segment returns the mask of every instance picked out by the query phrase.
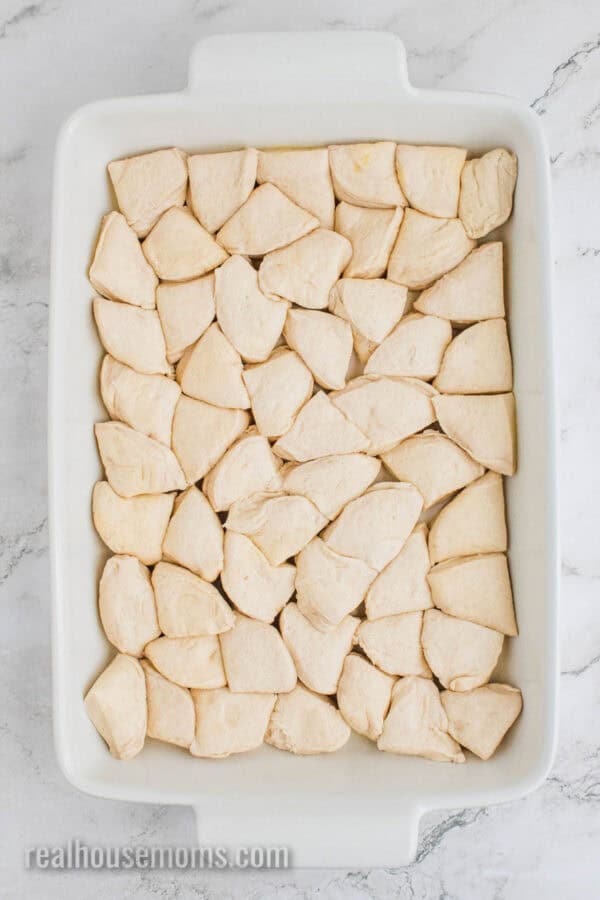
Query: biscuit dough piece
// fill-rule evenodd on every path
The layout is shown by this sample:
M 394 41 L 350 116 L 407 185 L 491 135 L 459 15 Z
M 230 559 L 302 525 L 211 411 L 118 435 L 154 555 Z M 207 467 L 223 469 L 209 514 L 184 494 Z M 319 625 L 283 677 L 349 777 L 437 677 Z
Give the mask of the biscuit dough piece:
M 444 612 L 461 619 L 465 619 L 509 636 L 516 636 L 518 632 L 515 618 L 511 585 L 507 559 L 504 553 L 492 553 L 447 560 L 433 567 L 428 576 L 434 604 Z
M 254 693 L 234 693 L 225 687 L 212 690 L 192 690 L 192 694 L 196 713 L 196 729 L 194 739 L 189 749 L 193 756 L 201 757 L 224 758 L 232 754 L 252 751 L 263 743 L 265 733 L 276 699 L 276 694 Z
M 98 481 L 94 487 L 92 497 L 92 514 L 95 528 L 106 545 L 116 554 L 137 557 L 144 565 L 152 565 L 160 560 L 162 555 L 162 544 L 173 508 L 174 494 L 141 495 L 130 498 L 123 498 L 114 491 L 107 481 Z
M 294 556 L 323 528 L 328 521 L 306 497 L 275 492 L 271 493 L 263 492 L 235 502 L 231 507 L 225 525 L 226 529 L 249 536 L 272 565 L 277 566 Z
M 445 691 L 441 693 L 441 701 L 448 718 L 448 729 L 451 735 L 467 749 L 483 760 L 489 759 L 494 753 L 506 734 L 518 717 L 522 708 L 522 695 L 519 689 L 503 684 L 489 684 L 464 693 Z
M 224 543 L 224 563 L 221 575 L 221 583 L 226 594 L 239 611 L 247 616 L 270 624 L 289 600 L 294 592 L 296 569 L 294 565 L 285 563 L 277 566 L 271 565 L 267 559 L 250 538 L 232 531 L 226 531 Z
M 293 690 L 297 681 L 296 671 L 291 656 L 278 630 L 273 626 L 236 613 L 234 627 L 220 636 L 223 661 L 230 690 L 237 693 L 285 693 Z
M 414 611 L 397 615 L 387 616 L 374 621 L 363 621 L 358 628 L 355 641 L 375 666 L 390 675 L 394 675 L 431 677 L 431 672 L 421 649 L 421 633 L 423 618 L 423 611 Z
M 148 711 L 147 735 L 152 738 L 188 749 L 194 738 L 195 724 L 195 713 L 193 701 L 189 690 L 167 680 L 155 669 L 146 658 L 140 662 L 145 674 Z
M 162 375 L 143 375 L 124 365 L 107 354 L 103 359 L 100 375 L 100 389 L 103 402 L 111 419 L 121 421 L 138 431 L 168 446 L 171 442 L 172 423 L 175 407 L 181 392 L 179 387 L 173 380 Z
M 185 200 L 188 178 L 186 154 L 177 148 L 168 148 L 110 162 L 107 167 L 119 208 L 138 237 L 145 237 L 163 212 L 173 206 L 182 206 Z
M 130 759 L 136 756 L 144 746 L 147 722 L 147 708 L 144 672 L 139 661 L 131 656 L 118 653 L 92 685 L 85 698 L 85 706 L 88 715 L 97 730 L 107 744 L 111 754 L 118 759 Z
M 219 591 L 211 584 L 184 568 L 167 562 L 159 562 L 155 567 L 152 574 L 152 580 L 160 629 L 168 637 L 173 638 L 220 634 L 233 626 L 235 621 L 233 612 Z
M 158 623 L 153 589 L 148 568 L 131 556 L 113 556 L 106 562 L 100 579 L 98 600 L 100 619 L 107 638 L 120 652 L 137 657 L 141 657 L 148 642 L 159 636 L 161 630 Z
M 301 755 L 309 755 L 322 753 L 335 752 L 345 745 L 350 737 L 351 731 L 341 715 L 329 698 L 314 693 L 299 683 L 292 692 L 278 696 L 265 736 L 265 742 L 277 748 Z
M 197 341 L 206 330 L 214 318 L 215 314 L 214 289 L 214 274 L 210 273 L 197 279 L 180 283 L 160 283 L 156 292 L 156 302 L 165 341 L 167 360 L 171 363 L 176 363 L 181 357 L 186 349 Z
M 174 206 L 165 212 L 143 242 L 142 249 L 146 258 L 158 276 L 165 281 L 180 282 L 199 277 L 213 270 L 227 259 L 227 254 L 211 235 L 194 217 L 188 208 Z
M 346 417 L 331 401 L 328 395 L 322 391 L 318 391 L 299 412 L 291 428 L 273 446 L 274 452 L 281 457 L 299 462 L 305 462 L 322 457 L 366 451 L 370 442 L 363 432 Z
M 165 343 L 160 321 L 156 311 L 138 309 L 125 303 L 114 302 L 101 297 L 94 297 L 93 302 L 93 312 L 101 343 L 107 353 L 120 362 L 143 374 L 172 374 L 172 368 L 167 360 Z
M 474 459 L 486 467 L 501 474 L 513 475 L 516 470 L 516 453 L 515 401 L 512 393 L 491 395 L 456 395 L 442 394 L 433 398 L 433 404 L 441 427 L 447 435 L 466 451 Z
M 335 230 L 350 241 L 352 248 L 352 256 L 344 271 L 344 277 L 367 278 L 376 278 L 382 276 L 387 268 L 389 259 L 404 213 L 402 207 L 391 209 L 371 209 L 342 202 L 335 209 Z
M 335 694 L 344 662 L 352 647 L 355 632 L 360 622 L 359 618 L 347 616 L 334 628 L 326 632 L 317 629 L 301 612 L 296 603 L 290 603 L 282 610 L 279 622 L 279 626 L 282 637 L 293 659 L 299 679 L 310 689 L 321 694 Z
M 122 497 L 128 498 L 143 494 L 159 494 L 183 489 L 186 485 L 186 479 L 174 453 L 165 445 L 146 436 L 119 422 L 95 423 L 94 430 L 102 463 L 105 469 L 106 477 L 112 489 Z
M 392 690 L 391 708 L 385 720 L 382 734 L 377 742 L 378 749 L 399 754 L 424 757 L 436 761 L 461 763 L 466 760 L 459 746 L 448 733 L 448 720 L 440 699 L 440 694 L 435 684 L 430 680 L 413 676 L 398 680 Z
M 281 470 L 282 488 L 287 493 L 300 494 L 310 499 L 323 515 L 331 520 L 335 518 L 346 504 L 362 494 L 377 477 L 381 469 L 381 464 L 378 459 L 362 454 L 355 453 L 325 457 L 300 464 L 289 463 Z
M 396 171 L 401 188 L 410 206 L 428 215 L 444 218 L 457 218 L 462 170 L 466 159 L 467 150 L 463 148 L 436 146 L 413 146 L 399 144 L 396 149 Z
M 362 560 L 365 564 L 379 572 L 399 553 L 413 529 L 421 513 L 423 501 L 421 496 L 414 486 L 405 483 L 381 482 L 369 488 L 364 495 L 348 503 L 340 515 L 322 534 L 329 548 L 342 555 Z
M 331 230 L 319 228 L 309 234 L 290 244 L 267 254 L 261 264 L 258 275 L 261 290 L 268 294 L 277 295 L 308 309 L 322 309 L 327 307 L 330 291 L 349 262 L 352 254 L 352 245 L 345 237 Z
M 395 173 L 395 143 L 390 141 L 368 143 L 346 144 L 329 147 L 330 167 L 335 194 L 339 200 L 367 207 L 397 207 L 406 205 L 406 200 L 402 193 Z
M 329 631 L 339 626 L 341 622 L 363 602 L 366 592 L 376 576 L 376 571 L 360 560 L 338 554 L 319 538 L 314 538 L 296 557 L 296 586 L 298 610 L 320 631 Z
M 273 454 L 269 442 L 252 427 L 246 432 L 229 449 L 204 479 L 202 488 L 215 511 L 228 511 L 234 502 L 249 497 L 254 493 L 271 490 L 275 491 L 281 489 L 281 479 L 279 475 L 281 460 Z
M 505 552 L 507 548 L 507 535 L 503 483 L 503 477 L 493 472 L 489 472 L 473 482 L 442 508 L 432 524 L 429 539 L 429 548 L 432 564 L 455 557 L 461 557 L 484 553 Z
M 439 372 L 445 350 L 452 341 L 452 328 L 450 322 L 440 318 L 413 313 L 403 317 L 388 337 L 374 350 L 364 369 L 365 374 L 377 374 L 393 376 L 406 376 L 427 380 L 435 377 Z
M 161 637 L 149 643 L 145 649 L 145 655 L 159 672 L 170 681 L 183 687 L 196 688 L 215 688 L 224 686 L 226 683 L 218 637 L 213 635 L 182 638 Z
M 512 210 L 513 195 L 517 176 L 517 157 L 505 149 L 494 149 L 480 158 L 467 161 L 462 171 L 459 215 L 470 237 L 481 238 L 508 220 Z
M 388 277 L 393 281 L 415 290 L 426 288 L 446 273 L 457 266 L 475 246 L 475 241 L 468 237 L 460 220 L 456 218 L 437 218 L 429 216 L 412 209 L 406 209 L 397 240 L 390 257 L 388 268 Z
M 372 352 L 387 336 L 401 319 L 407 303 L 407 289 L 386 279 L 341 278 L 330 292 L 329 303 L 329 311 L 350 322 L 353 331 L 355 352 L 362 363 L 366 362 Z
M 331 401 L 369 440 L 368 452 L 374 456 L 384 453 L 406 438 L 433 423 L 436 418 L 432 400 L 437 392 L 428 383 L 415 379 L 374 375 L 364 375 L 350 381 L 345 388 L 330 395 Z
M 248 427 L 250 419 L 248 413 L 240 409 L 230 409 L 209 404 L 183 395 L 176 406 L 173 423 L 172 446 L 189 483 L 193 483 L 201 479 L 215 464 L 230 446 Z
M 353 339 L 350 325 L 338 317 L 326 312 L 300 309 L 289 309 L 284 329 L 284 336 L 289 346 L 296 351 L 311 371 L 318 384 L 327 389 L 344 388 L 353 348 Z
M 337 691 L 337 702 L 341 714 L 354 731 L 375 741 L 382 732 L 385 718 L 389 709 L 394 678 L 382 672 L 357 653 L 350 653 L 345 660 Z
M 500 318 L 505 315 L 503 276 L 503 244 L 499 242 L 491 242 L 475 248 L 465 258 L 461 263 L 420 294 L 414 304 L 415 311 L 466 324 L 488 319 Z
M 511 354 L 505 319 L 490 319 L 471 326 L 458 334 L 452 341 L 447 348 L 434 384 L 437 390 L 443 393 L 462 394 L 487 394 L 511 391 L 513 387 Z
M 329 156 L 327 148 L 310 149 L 259 151 L 257 178 L 258 183 L 270 182 L 276 186 L 294 202 L 317 218 L 324 228 L 333 228 L 333 222 L 335 201 L 329 168 Z
M 216 235 L 218 241 L 229 253 L 253 257 L 264 255 L 294 242 L 319 227 L 319 220 L 296 204 L 271 183 L 265 183 L 252 191 L 248 198 L 223 226 Z
M 193 484 L 176 498 L 172 517 L 167 529 L 163 544 L 163 555 L 165 560 L 181 565 L 198 575 L 206 581 L 214 582 L 223 568 L 223 529 L 219 519 L 206 498 Z
M 188 160 L 190 186 L 189 191 L 189 202 L 195 216 L 208 232 L 215 233 L 233 215 L 248 198 L 256 182 L 258 151 L 252 147 L 238 151 L 191 155 Z
M 155 291 L 158 280 L 153 270 L 145 258 L 136 235 L 127 223 L 124 216 L 120 213 L 114 211 L 104 216 L 92 263 L 89 270 L 89 279 L 94 288 L 102 295 L 112 300 L 120 300 L 132 305 L 149 309 L 155 309 Z
M 498 661 L 504 641 L 504 635 L 492 629 L 461 619 L 446 614 L 437 609 L 431 609 L 424 612 L 421 638 L 424 655 L 433 673 L 446 688 L 455 691 L 468 691 L 488 682 Z
M 275 350 L 271 357 L 262 364 L 246 367 L 243 373 L 243 377 L 250 399 L 253 414 L 258 430 L 266 437 L 275 438 L 280 436 L 290 429 L 297 413 L 311 396 L 314 384 L 312 374 L 296 353 L 284 347 Z
M 213 405 L 230 409 L 247 409 L 250 405 L 249 397 L 242 378 L 243 367 L 240 355 L 215 322 L 207 330 L 195 345 L 187 349 L 177 366 L 176 377 L 186 395 Z
M 286 301 L 267 296 L 258 286 L 258 275 L 255 269 L 243 256 L 232 256 L 215 272 L 215 294 L 217 319 L 222 330 L 245 361 L 250 362 L 262 362 L 268 358 L 280 338 L 286 317 L 288 305 Z
M 440 432 L 432 430 L 428 430 L 408 438 L 382 455 L 383 465 L 400 481 L 406 481 L 415 485 L 424 498 L 424 508 L 427 509 L 484 474 L 485 469 L 449 438 Z
M 401 550 L 381 572 L 370 586 L 365 599 L 366 616 L 370 621 L 429 608 L 433 605 L 427 577 L 430 567 L 430 562 L 427 544 L 427 526 L 423 523 L 419 523 L 409 536 Z

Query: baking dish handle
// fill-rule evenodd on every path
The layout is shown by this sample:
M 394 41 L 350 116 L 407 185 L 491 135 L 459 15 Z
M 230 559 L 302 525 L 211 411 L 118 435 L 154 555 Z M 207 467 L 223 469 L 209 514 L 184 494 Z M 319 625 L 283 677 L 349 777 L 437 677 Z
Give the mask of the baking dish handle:
M 375 31 L 324 31 L 302 32 L 261 32 L 241 34 L 220 34 L 206 37 L 195 45 L 190 59 L 188 91 L 206 93 L 216 102 L 248 96 L 263 102 L 324 100 L 376 100 L 414 91 L 408 80 L 405 47 L 395 34 Z
M 355 869 L 400 867 L 414 862 L 417 848 L 420 811 L 415 808 L 401 808 L 388 817 L 355 808 L 351 814 L 337 814 L 329 808 L 312 809 L 309 815 L 295 809 L 293 818 L 288 808 L 283 824 L 280 812 L 266 805 L 246 816 L 238 810 L 195 808 L 198 842 L 201 849 L 207 848 L 227 859 L 226 866 L 244 868 L 334 868 Z

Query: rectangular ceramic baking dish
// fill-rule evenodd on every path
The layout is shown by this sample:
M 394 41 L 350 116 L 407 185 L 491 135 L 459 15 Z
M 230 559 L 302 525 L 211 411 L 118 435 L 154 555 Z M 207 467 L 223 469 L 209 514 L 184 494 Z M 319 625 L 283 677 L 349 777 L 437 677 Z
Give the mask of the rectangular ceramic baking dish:
M 551 306 L 551 256 L 549 236 L 549 173 L 546 149 L 538 119 L 526 106 L 504 96 L 417 90 L 408 83 L 404 47 L 394 35 L 369 32 L 219 35 L 201 40 L 192 55 L 188 88 L 180 93 L 109 100 L 92 104 L 75 112 L 63 127 L 56 151 L 52 259 L 49 432 L 53 618 L 54 739 L 60 764 L 69 781 L 89 794 L 125 800 L 194 805 L 200 842 L 206 845 L 289 845 L 295 866 L 398 867 L 414 857 L 421 813 L 431 809 L 485 805 L 521 796 L 543 781 L 553 758 L 557 711 L 557 578 L 556 437 Z M 473 153 L 505 145 L 519 156 L 519 173 L 513 216 L 501 235 L 506 241 L 506 283 L 518 413 L 519 470 L 507 484 L 511 568 L 521 637 L 510 642 L 497 677 L 522 687 L 525 711 L 496 756 L 484 764 L 470 757 L 466 765 L 456 766 L 378 753 L 357 735 L 337 755 L 300 758 L 269 748 L 223 761 L 200 760 L 152 741 L 138 758 L 124 764 L 111 758 L 85 713 L 82 696 L 112 654 L 97 622 L 96 582 L 106 554 L 91 524 L 89 492 L 101 473 L 91 425 L 106 416 L 98 398 L 97 380 L 101 351 L 92 319 L 87 269 L 101 216 L 112 206 L 105 166 L 111 159 L 171 145 L 198 152 L 247 146 L 309 146 L 376 139 L 466 146 Z

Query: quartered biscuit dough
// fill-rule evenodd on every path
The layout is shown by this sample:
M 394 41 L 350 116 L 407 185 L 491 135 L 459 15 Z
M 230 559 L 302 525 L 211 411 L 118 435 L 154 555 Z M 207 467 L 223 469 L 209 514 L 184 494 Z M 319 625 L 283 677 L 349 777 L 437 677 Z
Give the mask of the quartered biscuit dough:
M 516 444 L 515 401 L 512 393 L 491 395 L 458 395 L 442 394 L 433 398 L 433 404 L 441 427 L 454 441 L 471 455 L 475 460 L 488 468 L 505 475 L 513 475 L 516 469 Z
M 148 309 L 152 309 L 156 306 L 155 293 L 158 280 L 151 266 L 145 258 L 136 235 L 121 213 L 113 211 L 104 217 L 89 274 L 90 281 L 96 290 L 105 297 Z
M 503 224 L 511 215 L 513 196 L 517 174 L 517 158 L 506 149 L 494 149 L 478 159 L 469 160 L 464 166 L 461 177 L 461 189 L 459 209 L 459 215 L 470 238 L 480 238 L 486 236 L 489 232 Z
M 167 361 L 175 364 L 181 357 L 186 349 L 197 341 L 206 330 L 214 318 L 215 314 L 214 289 L 214 273 L 181 283 L 172 283 L 166 282 L 159 284 L 156 293 L 156 305 L 165 340 Z
M 223 529 L 220 521 L 207 499 L 193 484 L 176 498 L 172 517 L 167 528 L 163 543 L 163 555 L 165 560 L 181 565 L 210 582 L 214 581 L 220 573 L 223 566 Z
M 299 678 L 306 687 L 320 694 L 332 694 L 336 692 L 344 661 L 351 649 L 355 632 L 360 622 L 360 618 L 345 616 L 338 625 L 325 632 L 318 629 L 303 615 L 296 603 L 289 603 L 281 612 L 279 626 L 282 637 L 293 659 Z
M 423 618 L 423 611 L 414 611 L 396 615 L 387 616 L 373 621 L 363 620 L 356 632 L 356 642 L 375 666 L 390 675 L 416 675 L 431 678 L 431 672 L 421 649 L 421 633 Z
M 248 198 L 255 185 L 257 170 L 258 152 L 252 148 L 236 151 L 207 154 L 199 154 L 188 157 L 189 179 L 189 202 L 195 216 L 208 232 L 215 233 L 237 211 Z
M 492 472 L 488 472 L 480 478 L 468 485 L 440 511 L 432 523 L 429 539 L 429 548 L 432 564 L 454 557 L 469 556 L 482 553 L 505 552 L 507 548 L 507 533 L 502 475 Z
M 353 346 L 352 332 L 349 324 L 338 317 L 327 312 L 299 309 L 289 309 L 284 329 L 284 336 L 289 346 L 296 351 L 308 367 L 319 385 L 327 389 L 337 389 L 345 387 Z
M 281 489 L 281 479 L 279 473 L 281 460 L 273 454 L 268 440 L 252 427 L 239 438 L 237 442 L 230 447 L 215 466 L 203 479 L 203 491 L 216 511 L 227 511 L 234 502 L 249 497 L 255 493 L 263 491 L 275 491 Z
M 480 686 L 489 680 L 498 661 L 504 642 L 504 635 L 494 630 L 444 613 L 437 609 L 431 609 L 424 612 L 421 638 L 424 655 L 433 673 L 445 687 L 455 691 L 467 691 Z
M 522 695 L 519 689 L 504 684 L 489 684 L 467 692 L 444 691 L 441 695 L 441 701 L 447 715 L 449 733 L 466 748 L 483 760 L 489 759 L 494 753 L 506 734 L 520 714 L 522 707 Z
M 274 444 L 273 449 L 276 454 L 285 459 L 303 462 L 328 456 L 365 451 L 369 448 L 369 438 L 345 416 L 332 402 L 329 396 L 322 391 L 317 391 L 311 399 L 299 412 L 291 428 Z
M 335 199 L 329 169 L 329 156 L 327 148 L 301 149 L 260 151 L 258 158 L 257 180 L 259 184 L 266 182 L 272 183 L 297 204 L 315 216 L 324 228 L 333 228 L 333 223 Z
M 415 290 L 426 288 L 460 263 L 475 246 L 475 242 L 468 237 L 460 220 L 456 218 L 437 218 L 429 216 L 412 209 L 406 209 L 397 240 L 390 257 L 388 268 L 388 277 L 393 281 Z
M 286 563 L 273 566 L 251 539 L 244 535 L 231 531 L 226 531 L 224 543 L 224 562 L 221 577 L 222 586 L 227 596 L 239 611 L 247 616 L 271 624 L 295 591 L 296 566 Z
M 148 642 L 158 637 L 161 632 L 157 618 L 155 598 L 148 568 L 133 556 L 113 556 L 106 562 L 99 583 L 98 605 L 101 623 L 108 640 L 122 653 L 137 657 L 141 657 Z
M 119 208 L 138 237 L 146 236 L 163 212 L 173 206 L 182 206 L 185 201 L 188 178 L 187 155 L 177 148 L 168 148 L 110 162 L 107 167 Z
M 142 249 L 146 258 L 161 280 L 177 282 L 186 281 L 203 275 L 211 271 L 225 261 L 227 253 L 202 226 L 186 207 L 171 207 L 162 216 L 143 242 Z
M 427 541 L 427 526 L 421 522 L 414 529 L 399 552 L 378 575 L 368 590 L 365 600 L 366 619 L 374 620 L 409 612 L 427 609 L 433 605 L 427 575 L 430 568 L 430 562 Z
M 172 374 L 172 368 L 166 357 L 166 347 L 159 317 L 155 310 L 143 310 L 127 304 L 117 302 L 96 296 L 93 301 L 93 312 L 101 343 L 107 353 L 120 362 L 143 374 Z
M 300 494 L 306 497 L 330 520 L 335 518 L 349 501 L 361 495 L 377 477 L 381 469 L 380 460 L 365 454 L 351 453 L 324 457 L 301 464 L 287 463 L 281 471 L 282 488 L 286 493 Z
M 160 637 L 148 644 L 145 649 L 145 655 L 159 672 L 170 681 L 183 687 L 196 688 L 214 688 L 224 686 L 226 683 L 218 637 L 214 635 L 180 638 Z
M 232 610 L 216 587 L 183 567 L 168 562 L 161 561 L 154 568 L 151 579 L 154 590 L 159 625 L 162 632 L 168 637 L 177 638 L 219 634 L 233 627 L 235 619 Z
M 275 350 L 271 357 L 262 364 L 246 367 L 243 373 L 243 377 L 249 396 L 255 422 L 260 433 L 269 438 L 277 438 L 290 429 L 297 413 L 312 395 L 314 382 L 310 371 L 296 353 L 284 347 Z
M 444 218 L 453 218 L 457 217 L 461 182 L 461 175 L 467 152 L 464 148 L 437 146 L 415 146 L 399 144 L 396 149 L 396 171 L 401 188 L 410 206 L 428 215 Z
M 234 627 L 220 636 L 220 640 L 227 681 L 231 691 L 243 693 L 285 693 L 293 690 L 297 681 L 296 671 L 290 654 L 283 641 L 279 632 L 274 626 L 236 613 Z
M 396 145 L 390 141 L 336 145 L 329 148 L 330 165 L 335 194 L 339 200 L 368 207 L 393 207 L 404 206 L 406 202 L 397 180 L 395 169 L 395 159 Z
M 355 352 L 362 363 L 366 362 L 372 352 L 388 335 L 403 316 L 407 301 L 407 288 L 384 279 L 341 278 L 330 292 L 329 303 L 330 311 L 349 322 L 353 331 Z
M 92 497 L 92 514 L 95 528 L 106 545 L 116 554 L 134 556 L 146 565 L 152 565 L 160 560 L 162 555 L 162 545 L 173 507 L 175 497 L 173 493 L 140 495 L 129 498 L 123 498 L 113 490 L 107 481 L 98 481 L 94 487 Z
M 503 246 L 501 242 L 492 242 L 475 248 L 458 265 L 421 293 L 415 302 L 414 307 L 419 312 L 466 324 L 488 319 L 499 318 L 505 316 L 503 277 Z
M 276 748 L 300 755 L 307 755 L 331 752 L 335 752 L 345 745 L 350 737 L 351 731 L 341 715 L 329 698 L 312 692 L 301 684 L 297 684 L 293 691 L 278 696 L 265 736 L 265 741 Z
M 228 448 L 248 427 L 250 419 L 248 413 L 241 409 L 234 409 L 217 406 L 182 395 L 176 406 L 173 423 L 172 446 L 189 483 L 194 483 L 207 474 Z
M 119 652 L 92 685 L 85 698 L 85 706 L 88 715 L 97 730 L 107 743 L 110 753 L 118 759 L 132 759 L 142 750 L 145 741 L 147 722 L 147 704 L 144 672 L 139 660 Z
M 392 376 L 405 376 L 428 380 L 434 377 L 438 374 L 444 353 L 452 339 L 452 329 L 449 321 L 436 317 L 412 313 L 401 319 L 399 323 L 374 351 L 367 362 L 364 370 L 365 374 L 376 374 Z
M 138 431 L 170 447 L 173 415 L 181 392 L 179 386 L 171 379 L 162 375 L 144 375 L 121 363 L 107 354 L 102 363 L 100 375 L 100 389 L 102 400 L 111 419 L 121 421 Z
M 195 722 L 195 712 L 192 697 L 189 690 L 171 682 L 159 673 L 148 660 L 144 659 L 140 662 L 145 674 L 148 711 L 147 735 L 152 738 L 188 749 L 194 738 Z
M 236 409 L 247 409 L 251 405 L 243 379 L 243 365 L 239 354 L 215 322 L 210 326 L 197 343 L 187 349 L 177 365 L 176 376 L 184 394 L 198 400 L 202 400 L 215 406 Z
M 337 691 L 337 702 L 341 714 L 354 731 L 375 741 L 382 733 L 384 721 L 390 706 L 392 689 L 396 679 L 381 671 L 358 653 L 350 653 L 345 660 Z
M 196 726 L 194 739 L 189 749 L 192 755 L 199 757 L 224 758 L 232 754 L 252 751 L 262 744 L 271 713 L 277 697 L 274 693 L 235 693 L 226 687 L 210 690 L 192 690 L 196 716 Z
M 335 230 L 349 240 L 352 248 L 351 258 L 344 270 L 344 277 L 377 278 L 383 275 L 387 268 L 390 255 L 398 234 L 404 211 L 401 207 L 393 209 L 371 209 L 342 202 L 335 209 Z
M 158 494 L 186 488 L 186 478 L 173 451 L 161 443 L 140 433 L 120 422 L 104 422 L 95 424 L 94 429 L 99 452 L 108 482 L 115 492 L 126 498 L 144 494 Z
M 438 373 L 433 385 L 442 393 L 461 394 L 487 394 L 511 391 L 513 386 L 512 371 L 512 361 L 505 319 L 490 319 L 473 325 L 458 334 L 447 347 Z

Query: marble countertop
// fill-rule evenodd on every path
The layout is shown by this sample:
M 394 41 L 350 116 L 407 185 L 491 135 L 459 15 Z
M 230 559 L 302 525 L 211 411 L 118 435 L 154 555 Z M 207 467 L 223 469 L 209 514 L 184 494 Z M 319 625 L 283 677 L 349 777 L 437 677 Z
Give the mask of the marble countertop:
M 141 3 L 87 0 L 0 0 L 0 223 L 0 361 L 3 389 L 0 399 L 1 458 L 0 596 L 2 605 L 0 703 L 0 776 L 2 836 L 0 894 L 33 898 L 193 897 L 230 898 L 414 898 L 420 900 L 520 900 L 536 893 L 548 900 L 594 896 L 600 875 L 600 617 L 598 613 L 600 557 L 595 513 L 600 496 L 597 456 L 600 443 L 600 219 L 600 11 L 597 0 L 403 0 L 306 0 L 297 3 L 268 0 L 151 0 Z M 495 808 L 430 814 L 422 820 L 417 861 L 407 869 L 364 872 L 312 871 L 182 874 L 175 872 L 26 873 L 22 867 L 25 846 L 64 843 L 76 836 L 87 843 L 193 845 L 195 834 L 192 809 L 109 802 L 84 796 L 69 785 L 58 769 L 52 745 L 49 639 L 49 587 L 46 497 L 46 368 L 51 169 L 56 130 L 70 111 L 93 99 L 178 89 L 184 85 L 190 49 L 200 35 L 220 31 L 321 28 L 380 28 L 398 33 L 406 43 L 411 80 L 416 86 L 497 91 L 520 97 L 541 116 L 549 143 L 553 180 L 555 283 L 553 311 L 558 339 L 561 437 L 562 621 L 561 731 L 556 763 L 545 785 L 528 798 Z

